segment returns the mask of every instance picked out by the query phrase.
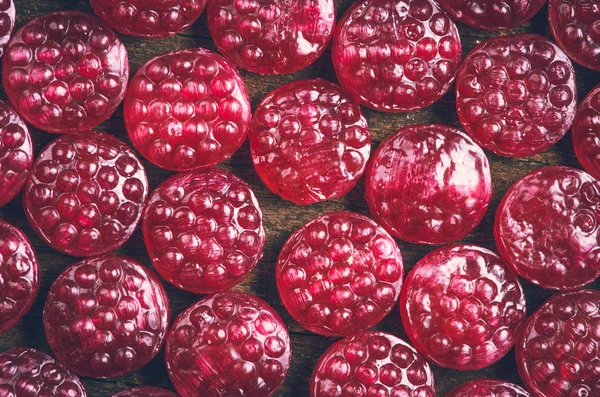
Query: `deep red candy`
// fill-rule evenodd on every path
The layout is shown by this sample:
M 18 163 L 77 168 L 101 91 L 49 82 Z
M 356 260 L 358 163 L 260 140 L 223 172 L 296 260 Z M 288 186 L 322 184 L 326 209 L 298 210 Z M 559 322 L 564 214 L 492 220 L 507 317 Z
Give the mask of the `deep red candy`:
M 207 7 L 208 25 L 212 37 L 220 52 L 235 65 L 246 70 L 264 75 L 288 74 L 304 68 L 313 63 L 323 52 L 331 39 L 335 22 L 334 0 L 299 0 L 295 1 L 279 0 L 210 0 Z
M 533 397 L 564 396 L 600 396 L 600 354 L 598 348 L 600 344 L 600 291 L 582 290 L 576 292 L 561 293 L 554 295 L 537 310 L 528 320 L 520 336 L 516 346 L 516 359 L 519 373 L 526 387 Z
M 145 386 L 129 388 L 118 393 L 111 397 L 178 397 L 176 394 L 167 390 L 155 387 Z
M 583 168 L 595 178 L 600 180 L 600 84 L 588 93 L 579 106 L 571 129 L 574 150 L 577 157 Z
M 15 5 L 13 0 L 0 0 L 0 57 L 1 57 L 14 29 L 15 25 L 16 12 Z
M 134 145 L 142 155 L 159 167 L 175 171 L 185 171 L 214 165 L 227 159 L 239 148 L 246 136 L 250 124 L 251 114 L 250 104 L 245 84 L 239 73 L 228 61 L 216 54 L 201 48 L 195 48 L 166 53 L 153 58 L 141 67 L 133 78 L 125 96 L 124 105 L 125 126 Z
M 359 106 L 350 95 L 339 86 L 321 79 L 312 79 L 293 82 L 279 87 L 266 96 L 256 109 L 249 135 L 252 158 L 258 174 L 269 189 L 287 200 L 300 205 L 306 205 L 334 198 L 342 197 L 354 187 L 364 172 L 370 153 L 371 138 L 366 120 Z
M 366 197 L 371 213 L 391 234 L 403 240 L 415 243 L 444 244 L 464 238 L 480 222 L 488 207 L 492 192 L 492 184 L 488 160 L 482 149 L 461 131 L 445 125 L 410 125 L 396 132 L 381 143 L 369 165 L 366 177 Z
M 531 172 L 518 181 L 508 190 L 497 209 L 494 228 L 495 241 L 499 252 L 518 274 L 533 283 L 545 288 L 560 289 L 574 289 L 590 283 L 600 275 L 600 254 L 598 222 L 600 218 L 600 183 L 583 171 L 563 166 L 547 166 Z
M 243 180 L 224 170 L 212 169 L 174 175 L 160 185 L 153 193 L 146 208 L 142 227 L 147 250 L 155 268 L 167 281 L 178 287 L 191 292 L 206 294 L 225 290 L 237 284 L 249 274 L 262 256 L 265 239 L 265 234 L 260 207 L 252 190 Z
M 440 366 L 461 370 L 474 370 L 486 367 L 501 359 L 513 346 L 526 316 L 524 294 L 516 275 L 507 264 L 494 253 L 486 249 L 471 245 L 456 245 L 435 250 L 421 259 L 409 274 L 401 293 L 400 306 L 404 328 L 417 351 Z
M 291 357 L 291 345 L 287 328 L 276 312 L 267 303 L 252 295 L 244 293 L 224 292 L 204 298 L 187 309 L 176 319 L 169 332 L 165 353 L 168 373 L 178 393 L 183 397 L 213 397 L 228 396 L 269 397 L 283 382 L 289 369 Z
M 488 379 L 476 380 L 465 383 L 453 389 L 446 397 L 530 397 L 529 393 L 517 385 L 504 381 Z
M 24 189 L 24 205 L 27 218 L 38 235 L 54 249 L 75 256 L 91 256 L 114 250 L 128 240 L 139 222 L 148 193 L 148 184 L 145 170 L 134 152 L 126 145 L 113 136 L 97 131 L 88 131 L 73 135 L 64 135 L 54 140 L 40 152 L 35 162 L 32 173 Z
M 10 101 L 20 115 L 36 127 L 48 132 L 61 133 L 75 133 L 95 127 L 110 117 L 123 98 L 129 75 L 129 67 L 127 51 L 115 33 L 94 16 L 76 11 L 60 11 L 34 18 L 16 32 L 8 44 L 2 67 L 3 86 Z
M 492 0 L 439 0 L 440 6 L 456 20 L 472 27 L 480 29 L 493 30 L 500 30 L 516 28 L 531 19 L 536 14 L 537 14 L 546 2 L 546 0 L 506 0 L 502 1 Z
M 477 45 L 464 60 L 457 77 L 457 110 L 460 120 L 466 131 L 479 145 L 499 155 L 511 157 L 525 157 L 544 151 L 562 138 L 569 128 L 575 115 L 577 97 L 574 72 L 571 62 L 560 48 L 544 37 L 534 34 L 518 34 L 491 38 Z

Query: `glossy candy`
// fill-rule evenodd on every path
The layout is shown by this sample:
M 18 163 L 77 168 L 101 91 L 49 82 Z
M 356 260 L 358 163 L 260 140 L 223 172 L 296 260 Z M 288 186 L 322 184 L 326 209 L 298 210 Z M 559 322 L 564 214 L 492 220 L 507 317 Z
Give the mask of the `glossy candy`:
M 460 120 L 466 131 L 479 145 L 499 155 L 511 157 L 525 157 L 544 151 L 562 138 L 570 126 L 575 115 L 577 97 L 574 72 L 571 62 L 560 48 L 542 36 L 531 34 L 517 34 L 489 39 L 477 45 L 464 60 L 457 78 L 457 110 Z
M 2 73 L 3 82 L 8 98 L 19 114 L 36 127 L 48 132 L 61 133 L 75 133 L 95 127 L 110 117 L 123 98 L 129 75 L 129 67 L 127 51 L 115 33 L 94 16 L 76 11 L 60 11 L 34 18 L 24 25 L 15 33 L 7 46 L 6 54 L 3 58 Z
M 292 317 L 308 330 L 325 336 L 343 336 L 367 329 L 379 322 L 389 313 L 396 302 L 402 285 L 403 263 L 400 251 L 392 237 L 380 226 L 365 216 L 350 212 L 337 212 L 323 215 L 309 222 L 293 233 L 283 246 L 277 262 L 277 285 L 282 302 Z
M 506 263 L 491 251 L 473 245 L 457 245 L 439 249 L 430 253 L 420 260 L 409 274 L 402 290 L 400 306 L 404 327 L 417 350 L 431 361 L 441 366 L 461 370 L 474 370 L 486 367 L 499 360 L 513 347 L 526 315 L 524 294 L 517 277 Z
M 125 124 L 131 140 L 140 153 L 157 166 L 174 171 L 184 171 L 214 165 L 227 159 L 238 149 L 245 138 L 250 124 L 251 110 L 245 84 L 241 76 L 231 64 L 216 54 L 200 48 L 166 53 L 151 59 L 138 70 L 127 91 L 124 103 L 124 114 Z
M 320 358 L 313 372 L 310 388 L 310 397 L 365 396 L 404 396 L 435 397 L 434 379 L 430 366 L 412 347 L 402 340 L 390 334 L 379 332 L 363 332 L 343 339 L 332 345 Z
M 334 35 L 332 52 L 333 62 L 339 82 L 362 104 L 376 110 L 394 112 L 415 110 L 427 107 L 441 98 L 448 90 L 452 84 L 461 60 L 461 40 L 456 26 L 433 0 L 360 0 L 350 7 L 338 24 Z
M 44 307 L 43 320 L 45 333 L 50 347 L 59 360 L 71 370 L 87 377 L 106 378 L 118 376 L 135 371 L 149 362 L 159 352 L 165 338 L 169 321 L 169 307 L 166 293 L 157 278 L 153 273 L 133 259 L 117 255 L 106 255 L 85 259 L 68 267 L 52 285 Z
M 545 4 L 546 0 L 505 0 L 501 1 L 493 0 L 441 0 L 439 3 L 442 8 L 458 21 L 475 28 L 490 30 L 500 30 L 516 28 L 531 19 Z
M 313 63 L 323 52 L 331 39 L 335 22 L 334 0 L 299 0 L 295 1 L 277 0 L 209 0 L 207 9 L 208 25 L 212 37 L 220 52 L 235 65 L 252 72 L 264 75 L 288 74 L 304 68 Z
M 31 175 L 24 189 L 24 205 L 27 218 L 38 235 L 54 249 L 75 256 L 89 256 L 104 253 L 118 248 L 130 237 L 138 223 L 148 194 L 148 184 L 145 170 L 135 154 L 130 148 L 113 136 L 97 131 L 90 131 L 72 135 L 65 135 L 56 139 L 43 149 L 37 158 Z
M 225 292 L 206 297 L 190 307 L 179 316 L 172 326 L 167 339 L 166 352 L 167 370 L 176 389 L 182 397 L 214 397 L 225 396 L 268 397 L 281 385 L 287 375 L 291 358 L 291 345 L 287 328 L 276 312 L 267 303 L 252 295 L 243 293 Z
M 176 394 L 167 390 L 155 387 L 145 386 L 129 388 L 118 393 L 111 397 L 178 397 Z
M 12 0 L 0 0 L 0 57 L 2 56 L 4 51 L 5 47 L 9 40 L 13 31 L 15 24 L 16 11 L 14 1 Z
M 600 342 L 600 295 L 599 291 L 581 290 L 576 292 L 561 293 L 554 295 L 537 310 L 528 320 L 516 346 L 517 367 L 525 385 L 533 397 L 562 396 L 600 396 L 600 355 L 598 349 Z
M 453 389 L 446 397 L 530 397 L 530 394 L 520 387 L 514 384 L 508 382 L 488 379 L 476 380 L 465 383 Z
M 571 129 L 574 151 L 579 161 L 585 170 L 597 179 L 600 179 L 600 84 L 588 93 L 579 106 Z
M 257 172 L 268 188 L 285 199 L 301 206 L 343 196 L 354 187 L 364 172 L 370 153 L 371 140 L 367 122 L 359 106 L 346 91 L 334 84 L 321 79 L 312 79 L 293 82 L 279 87 L 266 96 L 256 109 L 249 135 L 252 158 Z
M 492 194 L 492 185 L 488 160 L 481 148 L 462 132 L 446 125 L 412 125 L 399 130 L 381 143 L 369 165 L 366 177 L 366 198 L 372 214 L 391 234 L 403 240 L 415 243 L 443 244 L 462 239 L 480 222 L 487 209 Z
M 144 214 L 143 231 L 147 250 L 155 268 L 167 281 L 180 288 L 195 293 L 211 293 L 225 290 L 237 284 L 249 274 L 262 256 L 265 239 L 265 232 L 262 219 L 262 213 L 253 192 L 245 182 L 227 171 L 214 168 L 208 170 L 177 174 L 162 183 L 153 193 Z

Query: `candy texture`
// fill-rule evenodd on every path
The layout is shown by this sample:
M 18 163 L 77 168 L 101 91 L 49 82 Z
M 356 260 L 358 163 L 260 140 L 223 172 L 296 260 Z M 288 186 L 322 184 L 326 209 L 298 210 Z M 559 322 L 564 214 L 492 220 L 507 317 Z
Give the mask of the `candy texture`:
M 167 390 L 155 387 L 142 386 L 140 387 L 129 388 L 118 393 L 111 397 L 178 397 L 176 394 Z
M 600 84 L 587 94 L 584 100 L 580 103 L 571 129 L 572 133 L 573 145 L 576 155 L 583 168 L 595 178 L 600 180 Z
M 137 0 L 91 0 L 90 2 L 96 13 L 107 25 L 121 33 L 136 36 L 160 38 L 174 35 L 186 29 L 198 19 L 206 5 L 206 0 L 147 0 L 143 1 Z
M 511 157 L 524 157 L 544 151 L 562 138 L 570 126 L 575 115 L 577 98 L 574 72 L 571 62 L 560 48 L 542 36 L 531 34 L 519 34 L 493 38 L 479 44 L 468 55 L 460 68 L 457 80 L 457 110 L 460 120 L 466 131 L 479 145 L 499 155 Z
M 600 275 L 600 248 L 598 244 L 599 233 L 597 221 L 600 217 L 600 183 L 583 171 L 563 166 L 548 166 L 533 171 L 518 181 L 507 191 L 498 208 L 495 219 L 494 232 L 497 247 L 501 255 L 513 268 L 518 274 L 531 282 L 546 288 L 559 289 L 574 289 L 591 282 Z
M 441 366 L 461 370 L 474 370 L 486 367 L 502 358 L 513 347 L 526 315 L 524 294 L 517 277 L 506 263 L 491 251 L 473 245 L 457 245 L 439 249 L 430 253 L 420 260 L 409 274 L 402 290 L 400 306 L 404 327 L 415 348 L 430 360 Z
M 402 283 L 403 263 L 400 251 L 392 237 L 380 226 L 365 216 L 350 212 L 337 212 L 323 215 L 309 222 L 293 233 L 282 248 L 277 264 L 277 285 L 283 304 L 295 320 L 308 330 L 325 336 L 343 336 L 367 329 L 379 322 L 390 312 L 398 297 Z
M 3 55 L 4 49 L 9 40 L 12 33 L 15 25 L 15 21 L 16 13 L 15 6 L 13 0 L 0 0 L 0 57 Z
M 167 53 L 151 59 L 138 70 L 127 91 L 124 103 L 124 114 L 125 124 L 131 140 L 140 153 L 157 166 L 174 171 L 182 171 L 215 165 L 230 157 L 239 147 L 245 138 L 250 124 L 251 110 L 245 84 L 241 76 L 231 64 L 216 54 L 200 48 Z
M 310 397 L 355 396 L 404 396 L 435 397 L 433 374 L 428 364 L 412 347 L 402 340 L 390 334 L 379 332 L 364 332 L 341 340 L 332 345 L 320 358 L 314 370 L 311 381 L 310 392 Z
M 153 192 L 144 215 L 143 232 L 147 250 L 155 268 L 167 281 L 178 287 L 191 292 L 204 294 L 222 291 L 236 285 L 250 273 L 262 256 L 265 239 L 262 214 L 254 193 L 245 182 L 227 171 L 214 168 L 207 170 L 174 175 L 163 183 Z
M 600 314 L 599 310 L 600 292 L 587 290 L 580 291 L 556 294 L 540 307 L 528 320 L 516 346 L 516 354 L 519 373 L 526 387 L 534 397 L 561 396 L 600 396 L 600 355 L 598 349 L 600 342 Z
M 130 237 L 139 221 L 148 193 L 148 184 L 145 170 L 133 151 L 116 137 L 97 131 L 90 131 L 72 135 L 64 135 L 54 140 L 42 150 L 35 162 L 32 173 L 24 189 L 24 204 L 27 217 L 37 234 L 48 244 L 57 250 L 75 256 L 89 256 L 104 253 L 118 248 Z
M 29 240 L 20 230 L 8 223 L 0 220 L 0 335 L 11 328 L 29 311 L 35 300 L 40 286 L 39 271 L 39 263 Z
M 461 44 L 458 31 L 453 21 L 431 0 L 360 0 L 350 7 L 338 24 L 333 39 L 333 62 L 339 82 L 347 90 L 362 104 L 376 110 L 394 112 L 415 110 L 427 107 L 442 97 L 448 90 L 452 84 L 461 60 Z
M 370 154 L 371 140 L 366 120 L 359 106 L 346 91 L 334 84 L 321 79 L 312 79 L 293 82 L 279 87 L 264 98 L 256 110 L 249 135 L 252 158 L 258 174 L 268 188 L 285 199 L 301 206 L 343 196 L 354 187 L 364 172 Z
M 291 358 L 291 344 L 286 326 L 276 312 L 265 302 L 250 294 L 226 292 L 206 297 L 190 307 L 179 316 L 172 326 L 167 339 L 166 352 L 167 370 L 176 389 L 182 397 L 210 397 L 229 396 L 268 397 L 281 385 L 287 375 Z
M 83 260 L 68 267 L 52 285 L 45 304 L 43 316 L 44 328 L 49 345 L 60 361 L 73 371 L 87 377 L 104 378 L 119 376 L 137 370 L 146 364 L 158 353 L 164 341 L 169 319 L 169 307 L 166 293 L 155 275 L 133 259 L 117 255 L 107 255 Z
M 332 37 L 335 20 L 334 0 L 300 0 L 296 1 L 276 0 L 209 0 L 207 10 L 209 30 L 220 52 L 235 65 L 252 72 L 267 75 L 288 74 L 304 68 L 311 64 L 322 54 Z
M 123 98 L 129 75 L 129 67 L 127 51 L 115 33 L 94 16 L 76 11 L 65 11 L 48 14 L 32 19 L 17 31 L 8 44 L 2 67 L 2 77 L 7 96 L 19 114 L 36 127 L 48 132 L 61 133 L 73 133 L 93 128 L 110 117 Z
M 486 380 L 476 380 L 465 383 L 453 389 L 446 397 L 530 397 L 530 394 L 520 387 L 514 384 L 508 382 L 496 380 L 484 379 Z
M 440 6 L 452 16 L 456 20 L 475 28 L 490 30 L 499 30 L 516 28 L 532 18 L 543 6 L 547 0 L 506 0 L 502 1 L 494 0 L 440 0 Z
M 443 244 L 461 239 L 469 233 L 481 220 L 486 211 L 491 198 L 492 186 L 488 160 L 482 149 L 463 133 L 451 127 L 443 125 L 411 125 L 400 130 L 382 142 L 369 165 L 366 178 L 366 197 L 371 213 L 391 234 L 403 240 L 415 243 Z
M 34 349 L 19 347 L 0 353 L 0 395 L 8 397 L 44 397 L 48 396 L 65 397 L 87 397 L 86 391 L 80 380 L 64 366 L 43 352 Z

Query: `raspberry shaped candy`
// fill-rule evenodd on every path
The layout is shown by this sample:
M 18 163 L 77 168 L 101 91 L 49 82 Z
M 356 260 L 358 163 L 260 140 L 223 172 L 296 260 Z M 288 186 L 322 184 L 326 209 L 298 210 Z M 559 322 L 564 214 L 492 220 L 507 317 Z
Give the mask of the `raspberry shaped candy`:
M 129 388 L 118 393 L 112 396 L 115 397 L 178 397 L 176 394 L 167 390 L 155 387 L 141 386 L 142 387 Z
M 571 129 L 574 149 L 577 157 L 583 168 L 595 178 L 600 180 L 600 141 L 599 137 L 600 123 L 600 85 L 598 85 L 586 96 L 579 106 Z
M 400 309 L 405 330 L 417 350 L 430 360 L 441 366 L 461 370 L 474 370 L 486 367 L 501 359 L 513 346 L 526 316 L 524 294 L 517 277 L 506 263 L 491 251 L 473 245 L 456 245 L 435 250 L 420 260 L 409 274 L 401 294 Z
M 14 28 L 15 24 L 16 13 L 15 6 L 13 0 L 0 0 L 0 57 L 3 55 L 4 49 L 10 38 Z
M 51 357 L 44 353 L 35 349 L 19 347 L 0 353 L 0 395 L 8 397 L 44 397 L 48 396 L 65 397 L 86 397 L 87 395 L 83 385 L 77 376 Z
M 220 52 L 235 65 L 246 70 L 264 75 L 273 75 L 288 74 L 309 66 L 322 54 L 331 39 L 335 22 L 334 0 L 300 0 L 296 1 L 276 0 L 210 0 L 207 7 L 208 25 L 212 37 Z
M 583 171 L 563 166 L 547 166 L 531 172 L 515 183 L 507 192 L 498 207 L 495 218 L 494 235 L 498 251 L 519 275 L 531 282 L 545 288 L 560 289 L 575 289 L 591 282 L 600 275 L 600 232 L 597 219 L 600 219 L 600 183 Z
M 312 79 L 293 82 L 277 88 L 264 98 L 256 110 L 249 136 L 252 158 L 258 174 L 269 189 L 283 198 L 299 205 L 307 205 L 334 198 L 342 197 L 354 187 L 364 172 L 370 153 L 371 138 L 366 120 L 359 106 L 346 91 L 334 84 L 321 79 Z
M 516 346 L 516 354 L 519 373 L 526 387 L 533 397 L 560 396 L 600 396 L 600 354 L 598 348 L 600 344 L 600 295 L 599 291 L 581 290 L 576 292 L 567 292 L 554 295 L 537 310 L 528 320 L 520 336 Z
M 198 19 L 206 6 L 206 0 L 150 0 L 146 1 L 134 0 L 90 0 L 91 5 L 98 16 L 110 27 L 123 34 L 154 38 L 162 38 L 174 35 L 186 29 Z
M 169 331 L 165 352 L 168 373 L 178 393 L 183 397 L 211 397 L 228 396 L 269 397 L 283 383 L 289 368 L 291 357 L 291 345 L 287 328 L 273 308 L 257 297 L 244 293 L 223 292 L 204 298 L 183 312 L 176 320 Z
M 133 259 L 116 254 L 85 259 L 68 267 L 52 285 L 44 307 L 43 320 L 47 340 L 56 357 L 71 370 L 84 376 L 96 378 L 110 378 L 133 372 L 148 363 L 158 353 L 164 341 L 169 320 L 169 307 L 166 293 L 158 279 L 153 273 Z
M 500 30 L 516 28 L 529 20 L 540 11 L 547 0 L 506 0 L 502 1 L 492 0 L 440 0 L 440 6 L 456 20 L 475 28 L 490 30 Z
M 94 16 L 76 11 L 65 11 L 48 14 L 32 19 L 14 34 L 7 47 L 6 54 L 3 58 L 2 73 L 3 82 L 8 98 L 18 113 L 34 126 L 47 132 L 60 133 L 75 133 L 93 128 L 109 118 L 123 99 L 129 75 L 129 67 L 127 51 L 115 33 Z
M 518 34 L 492 38 L 477 45 L 468 55 L 460 68 L 457 80 L 457 110 L 460 120 L 466 131 L 479 145 L 499 155 L 511 157 L 525 157 L 544 151 L 565 135 L 575 117 L 577 97 L 574 72 L 571 62 L 560 48 L 542 36 L 531 34 Z
M 441 98 L 449 89 L 452 84 L 461 60 L 461 42 L 457 27 L 433 0 L 361 0 L 351 6 L 337 26 L 333 40 L 332 56 L 336 73 L 341 85 L 353 95 L 361 104 L 379 111 L 396 112 L 416 110 L 429 106 Z
M 434 381 L 433 374 L 429 365 L 410 345 L 393 335 L 382 332 L 362 332 L 350 337 L 346 337 L 332 345 L 320 358 L 313 372 L 310 388 L 310 397 L 355 396 L 404 396 L 435 397 Z
M 380 223 L 393 235 L 408 242 L 430 244 L 443 244 L 462 239 L 480 222 L 488 207 L 492 192 L 492 184 L 488 160 L 481 148 L 462 132 L 446 125 L 411 125 L 400 130 L 382 142 L 369 165 L 366 177 L 366 197 L 371 212 Z
M 124 107 L 125 124 L 131 140 L 141 154 L 159 167 L 174 171 L 185 171 L 214 165 L 230 157 L 241 145 L 247 134 L 251 117 L 250 104 L 244 81 L 235 68 L 223 58 L 207 50 L 196 48 L 167 53 L 153 58 L 141 67 L 133 78 L 125 96 Z
M 293 233 L 282 248 L 277 264 L 277 285 L 282 302 L 292 317 L 308 330 L 326 336 L 344 336 L 369 328 L 381 321 L 391 310 L 397 301 L 402 284 L 403 262 L 400 251 L 392 237 L 380 226 L 365 216 L 350 212 L 337 212 L 323 215 L 311 221 Z
M 530 397 L 530 394 L 520 387 L 511 383 L 503 381 L 485 379 L 487 380 L 476 380 L 465 383 L 453 389 L 446 397 Z

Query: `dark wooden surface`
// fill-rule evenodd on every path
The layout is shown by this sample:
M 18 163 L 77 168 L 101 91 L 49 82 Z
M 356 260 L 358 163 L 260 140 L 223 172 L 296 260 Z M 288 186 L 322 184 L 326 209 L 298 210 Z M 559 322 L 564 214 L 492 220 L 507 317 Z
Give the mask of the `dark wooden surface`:
M 335 340 L 305 332 L 285 311 L 278 296 L 275 279 L 275 263 L 280 249 L 291 232 L 306 222 L 328 211 L 347 209 L 368 215 L 363 180 L 344 198 L 301 208 L 284 201 L 272 193 L 264 186 L 253 169 L 247 141 L 231 159 L 220 166 L 235 173 L 251 185 L 257 196 L 264 214 L 267 237 L 264 256 L 252 274 L 236 289 L 256 294 L 272 305 L 284 319 L 290 330 L 293 346 L 292 366 L 285 382 L 275 396 L 308 396 L 310 376 L 317 359 Z M 26 220 L 20 195 L 0 210 L 0 217 L 22 229 L 30 238 L 38 255 L 42 270 L 42 286 L 34 307 L 16 327 L 0 337 L 0 351 L 17 346 L 28 346 L 50 352 L 42 327 L 42 309 L 49 287 L 63 269 L 78 259 L 57 252 L 43 243 L 35 234 Z M 487 152 L 491 162 L 494 191 L 491 205 L 481 224 L 463 241 L 494 249 L 493 222 L 496 207 L 509 186 L 529 171 L 548 164 L 562 164 L 580 168 L 573 152 L 570 133 L 547 152 L 523 159 L 509 159 L 499 157 Z M 445 123 L 461 128 L 455 110 L 454 87 L 446 96 L 428 108 L 417 112 L 388 114 L 365 110 L 373 138 L 373 149 L 385 137 L 407 124 L 424 123 Z M 168 51 L 199 46 L 216 51 L 206 26 L 206 18 L 204 14 L 195 25 L 173 38 L 145 40 L 121 35 L 129 54 L 132 74 L 151 57 Z M 127 387 L 135 385 L 154 385 L 172 389 L 164 364 L 164 355 L 162 351 L 149 365 L 134 373 L 114 379 L 102 380 L 83 378 L 89 397 L 107 397 Z M 454 387 L 469 380 L 480 378 L 496 378 L 521 384 L 516 368 L 514 349 L 499 362 L 483 370 L 463 372 L 434 367 L 437 396 L 444 396 Z M 253 107 L 271 90 L 287 82 L 310 77 L 320 77 L 336 81 L 329 50 L 315 64 L 295 74 L 278 77 L 263 77 L 242 71 Z M 53 11 L 69 9 L 93 12 L 87 0 L 15 0 L 17 8 L 17 28 L 33 17 Z M 201 297 L 177 289 L 165 283 L 173 318 Z M 464 56 L 476 44 L 485 38 L 505 33 L 480 31 L 458 24 L 462 39 Z M 580 100 L 600 81 L 600 74 L 576 65 L 578 93 Z M 521 280 L 526 293 L 528 315 L 554 293 Z M 150 266 L 140 231 L 137 230 L 132 237 L 118 252 L 132 256 Z M 410 270 L 419 259 L 435 247 L 409 244 L 398 241 L 404 258 L 406 271 Z M 119 107 L 113 116 L 97 128 L 114 135 L 131 145 L 123 124 L 122 107 Z M 510 32 L 533 32 L 549 37 L 546 7 L 531 22 Z M 406 334 L 401 324 L 398 307 L 376 328 L 406 338 Z M 171 174 L 142 159 L 146 168 L 152 190 Z M 36 153 L 56 136 L 32 129 Z M 353 0 L 336 0 L 338 18 L 345 12 Z M 600 285 L 597 281 L 589 287 L 598 289 Z M 5 99 L 4 91 L 0 89 L 0 98 Z

